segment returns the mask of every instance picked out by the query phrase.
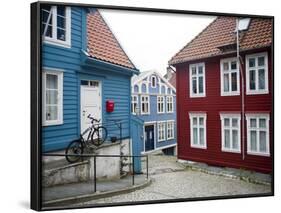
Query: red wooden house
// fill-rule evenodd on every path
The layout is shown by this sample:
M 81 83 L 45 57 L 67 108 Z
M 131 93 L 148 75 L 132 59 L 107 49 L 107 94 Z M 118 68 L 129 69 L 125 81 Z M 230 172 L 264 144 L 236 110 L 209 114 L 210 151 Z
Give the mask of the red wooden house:
M 176 72 L 178 140 L 178 159 L 202 162 L 213 165 L 247 169 L 268 173 L 272 171 L 273 139 L 273 81 L 272 58 L 272 18 L 262 18 L 240 19 L 238 23 L 239 33 L 237 33 L 237 19 L 233 17 L 218 17 L 170 60 L 169 64 L 176 68 Z M 237 42 L 239 46 L 240 63 L 237 59 Z

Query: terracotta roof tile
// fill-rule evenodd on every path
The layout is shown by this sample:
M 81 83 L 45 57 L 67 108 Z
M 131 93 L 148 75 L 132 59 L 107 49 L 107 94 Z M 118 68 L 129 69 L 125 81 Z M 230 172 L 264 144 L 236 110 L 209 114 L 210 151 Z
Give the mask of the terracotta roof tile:
M 133 69 L 137 69 L 136 68 L 124 51 L 103 18 L 102 17 L 98 10 L 95 10 L 90 12 L 87 16 L 87 35 L 88 43 L 87 50 L 89 55 L 94 58 L 108 62 L 118 65 Z
M 173 57 L 169 62 L 171 65 L 185 62 L 224 54 L 229 53 L 224 51 L 219 48 L 227 45 L 236 44 L 236 38 L 234 33 L 236 26 L 236 17 L 218 17 L 211 23 L 199 34 L 190 42 Z M 249 49 L 253 49 L 263 47 L 270 46 L 272 42 L 272 23 L 271 19 L 253 18 L 252 17 L 248 30 L 240 34 L 240 49 L 241 51 Z

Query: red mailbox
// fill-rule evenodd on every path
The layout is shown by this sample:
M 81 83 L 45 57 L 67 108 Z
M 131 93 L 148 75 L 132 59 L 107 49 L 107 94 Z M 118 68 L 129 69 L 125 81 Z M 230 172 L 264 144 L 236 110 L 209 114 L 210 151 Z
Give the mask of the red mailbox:
M 106 103 L 106 111 L 109 112 L 113 112 L 114 110 L 114 101 L 112 100 L 107 100 Z

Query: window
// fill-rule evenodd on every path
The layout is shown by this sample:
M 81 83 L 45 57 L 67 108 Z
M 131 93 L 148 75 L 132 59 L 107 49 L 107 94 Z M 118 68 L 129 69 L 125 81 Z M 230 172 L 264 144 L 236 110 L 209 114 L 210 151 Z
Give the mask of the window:
M 157 96 L 157 113 L 164 113 L 165 112 L 164 105 L 165 107 L 164 101 L 165 103 L 165 99 L 164 96 Z
M 240 152 L 240 126 L 241 115 L 239 114 L 221 114 L 221 137 L 222 147 L 222 151 L 231 152 Z
M 153 76 L 151 78 L 151 87 L 154 88 L 156 87 L 156 78 L 157 77 Z
M 43 94 L 42 98 L 43 104 L 43 111 L 42 109 L 43 115 L 42 117 L 43 121 L 43 125 L 53 125 L 62 124 L 63 122 L 63 72 L 48 71 L 44 71 L 42 79 L 43 83 L 43 91 L 42 89 Z
M 238 26 L 238 30 L 241 31 L 248 30 L 248 29 L 250 22 L 251 19 L 249 18 L 241 18 L 243 19 L 239 19 Z
M 174 139 L 174 121 L 167 121 L 167 140 L 172 139 Z
M 264 94 L 268 93 L 268 60 L 267 53 L 258 53 L 260 54 L 248 55 L 246 57 L 246 74 L 247 94 Z
M 236 58 L 231 58 L 233 59 L 225 59 L 221 60 L 221 94 L 222 96 L 233 95 L 239 95 L 240 93 L 239 73 L 239 69 Z
M 201 63 L 197 64 L 191 64 L 189 68 L 190 76 L 190 97 L 205 97 L 205 65 L 204 63 Z
M 166 139 L 165 135 L 165 131 L 166 125 L 165 127 L 166 122 L 164 121 L 162 122 L 158 122 L 158 142 L 163 141 Z
M 71 11 L 70 7 L 60 6 L 53 6 L 43 5 L 42 8 L 42 36 L 44 37 L 41 39 L 47 43 L 50 43 L 66 47 L 70 47 L 71 43 Z
M 142 95 L 141 98 L 141 114 L 149 114 L 150 112 L 149 96 L 147 95 Z
M 138 102 L 138 96 L 136 95 L 132 95 L 131 99 L 132 97 L 131 104 L 131 110 L 132 114 L 137 114 Z
M 173 111 L 173 96 L 167 96 L 167 113 L 172 113 Z
M 269 143 L 269 114 L 246 114 L 247 126 L 247 152 L 248 154 L 259 155 L 270 156 Z
M 204 113 L 190 113 L 190 133 L 191 138 L 190 139 L 191 143 L 191 147 L 197 148 L 201 148 L 205 149 L 207 148 L 206 137 L 206 114 Z

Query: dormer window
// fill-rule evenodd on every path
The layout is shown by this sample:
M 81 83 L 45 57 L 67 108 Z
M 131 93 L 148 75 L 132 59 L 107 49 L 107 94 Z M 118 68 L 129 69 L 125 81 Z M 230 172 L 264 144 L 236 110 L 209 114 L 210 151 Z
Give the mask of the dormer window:
M 239 19 L 238 24 L 238 30 L 241 31 L 248 30 L 250 22 L 251 19 L 249 18 L 241 18 L 243 19 Z
M 42 13 L 42 40 L 46 43 L 54 44 L 60 46 L 66 47 L 70 47 L 71 45 L 71 11 L 70 7 L 60 6 L 55 6 L 43 5 L 41 9 Z
M 153 76 L 151 78 L 151 87 L 155 88 L 156 86 L 156 78 L 157 77 Z

